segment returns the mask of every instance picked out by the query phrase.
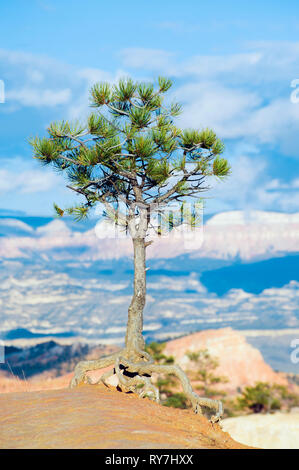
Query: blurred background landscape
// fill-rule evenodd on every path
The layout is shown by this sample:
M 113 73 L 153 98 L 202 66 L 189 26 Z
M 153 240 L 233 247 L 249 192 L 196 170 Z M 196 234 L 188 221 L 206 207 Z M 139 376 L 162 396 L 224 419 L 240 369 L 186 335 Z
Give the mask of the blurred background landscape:
M 148 295 L 145 313 L 144 333 L 147 341 L 162 341 L 201 330 L 228 327 L 238 330 L 248 342 L 259 349 L 268 363 L 276 370 L 296 373 L 299 366 L 291 361 L 291 341 L 299 335 L 299 288 L 298 270 L 299 214 L 290 214 L 256 211 L 233 211 L 210 216 L 204 223 L 204 244 L 187 251 L 179 240 L 163 237 L 156 240 L 148 250 Z M 67 343 L 79 340 L 87 343 L 122 344 L 124 339 L 128 307 L 132 292 L 133 268 L 131 243 L 129 239 L 97 238 L 102 223 L 91 219 L 76 225 L 74 221 L 35 217 L 2 217 L 0 219 L 1 247 L 1 285 L 0 290 L 2 338 L 7 345 L 23 346 L 36 343 L 48 337 Z

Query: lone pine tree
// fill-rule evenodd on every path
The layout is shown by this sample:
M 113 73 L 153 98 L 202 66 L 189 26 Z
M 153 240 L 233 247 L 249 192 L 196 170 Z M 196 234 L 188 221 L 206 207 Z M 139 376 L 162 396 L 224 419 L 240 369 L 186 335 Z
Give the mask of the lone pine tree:
M 88 118 L 85 125 L 64 121 L 51 123 L 48 129 L 48 137 L 30 139 L 35 156 L 43 165 L 52 165 L 56 171 L 63 172 L 69 181 L 68 188 L 85 198 L 80 204 L 63 210 L 54 204 L 58 216 L 69 214 L 81 221 L 96 205 L 102 204 L 107 216 L 126 230 L 132 239 L 134 251 L 134 293 L 129 307 L 125 346 L 120 352 L 91 361 L 80 361 L 76 367 L 70 386 L 75 387 L 80 383 L 89 381 L 86 375 L 88 371 L 111 366 L 111 370 L 103 375 L 100 380 L 105 384 L 107 378 L 116 372 L 122 391 L 133 391 L 141 396 L 151 395 L 159 402 L 159 390 L 151 383 L 151 374 L 175 374 L 181 382 L 184 391 L 196 413 L 202 413 L 202 406 L 217 410 L 212 420 L 217 421 L 222 413 L 222 405 L 219 401 L 201 397 L 194 392 L 186 375 L 179 366 L 172 364 L 156 364 L 150 354 L 145 351 L 145 343 L 142 335 L 143 325 L 143 312 L 146 300 L 146 248 L 153 241 L 148 239 L 152 211 L 162 217 L 164 209 L 175 201 L 184 211 L 184 203 L 192 198 L 199 199 L 200 193 L 208 189 L 207 179 L 213 176 L 222 178 L 229 174 L 230 167 L 226 159 L 220 156 L 225 147 L 211 129 L 196 130 L 190 129 L 182 130 L 174 125 L 174 118 L 180 114 L 181 108 L 178 103 L 164 104 L 164 96 L 173 83 L 167 78 L 159 77 L 157 84 L 138 83 L 128 78 L 122 79 L 115 85 L 105 83 L 95 84 L 91 90 L 91 106 L 95 108 Z M 178 217 L 169 222 L 170 230 L 182 220 Z M 126 210 L 126 214 L 118 209 L 120 200 Z M 191 214 L 191 224 L 195 217 Z

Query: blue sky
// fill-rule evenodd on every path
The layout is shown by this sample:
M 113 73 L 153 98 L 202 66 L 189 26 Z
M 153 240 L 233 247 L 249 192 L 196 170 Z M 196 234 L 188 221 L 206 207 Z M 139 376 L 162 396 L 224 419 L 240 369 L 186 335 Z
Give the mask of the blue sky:
M 41 167 L 32 158 L 27 139 L 33 135 L 43 135 L 48 124 L 53 120 L 66 118 L 83 119 L 88 112 L 88 90 L 95 81 L 114 80 L 126 74 L 138 79 L 152 79 L 161 74 L 172 77 L 175 84 L 171 94 L 184 105 L 185 112 L 180 118 L 180 126 L 195 127 L 210 126 L 225 140 L 226 154 L 232 165 L 233 173 L 227 183 L 219 184 L 207 196 L 206 212 L 241 209 L 275 210 L 285 212 L 299 211 L 299 132 L 299 102 L 291 102 L 292 81 L 299 78 L 299 4 L 295 1 L 253 1 L 249 3 L 233 1 L 199 1 L 103 2 L 99 0 L 69 1 L 32 0 L 28 2 L 14 0 L 0 5 L 0 78 L 5 84 L 5 103 L 0 104 L 0 208 L 24 212 L 35 215 L 51 215 L 53 200 L 62 206 L 72 202 L 74 196 L 65 189 L 63 178 Z

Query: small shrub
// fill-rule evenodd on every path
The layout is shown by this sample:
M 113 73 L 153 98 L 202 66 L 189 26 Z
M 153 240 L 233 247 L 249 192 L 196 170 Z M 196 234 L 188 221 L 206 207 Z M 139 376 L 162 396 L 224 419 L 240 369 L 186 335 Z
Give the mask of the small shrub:
M 246 387 L 242 394 L 242 396 L 237 399 L 239 406 L 241 410 L 248 409 L 256 413 L 264 412 L 268 412 L 272 410 L 276 410 L 281 409 L 282 405 L 280 400 L 286 397 L 287 391 L 286 387 L 274 384 L 274 385 L 262 382 L 257 382 L 255 386 L 251 387 Z
M 164 406 L 172 407 L 177 408 L 186 409 L 188 406 L 187 400 L 186 396 L 182 393 L 176 393 L 166 398 L 168 399 L 164 402 Z

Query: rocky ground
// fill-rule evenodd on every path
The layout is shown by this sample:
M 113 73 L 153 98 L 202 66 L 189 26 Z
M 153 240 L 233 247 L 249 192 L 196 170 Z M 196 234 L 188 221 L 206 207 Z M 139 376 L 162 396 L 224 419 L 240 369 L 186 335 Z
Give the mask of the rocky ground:
M 299 449 L 299 409 L 296 412 L 286 413 L 277 412 L 277 413 L 265 415 L 261 414 L 255 414 L 251 415 L 225 419 L 222 423 L 223 429 L 236 439 L 241 442 L 248 445 L 268 449 Z
M 133 394 L 126 394 L 108 389 L 101 385 L 84 385 L 74 389 L 67 389 L 22 393 L 0 394 L 0 447 L 17 449 L 40 448 L 53 449 L 64 448 L 145 449 L 197 448 L 206 449 L 231 449 L 248 448 L 234 440 L 216 424 L 212 425 L 206 418 L 196 415 L 191 411 L 163 407 L 147 399 L 139 399 Z
M 191 411 L 162 407 L 148 400 L 139 400 L 134 395 L 121 393 L 98 386 L 83 386 L 73 390 L 66 389 L 73 375 L 72 371 L 76 362 L 84 357 L 91 359 L 115 351 L 117 346 L 91 347 L 87 352 L 78 346 L 62 346 L 48 342 L 28 349 L 13 350 L 8 357 L 14 371 L 26 371 L 25 377 L 14 375 L 7 369 L 0 372 L 0 447 L 5 448 L 90 448 L 237 448 L 242 446 L 234 441 L 216 425 L 212 426 L 205 418 L 196 416 Z M 219 358 L 219 366 L 216 372 L 229 378 L 228 384 L 219 384 L 220 388 L 232 393 L 236 392 L 237 388 L 252 385 L 257 381 L 287 385 L 286 374 L 277 373 L 266 363 L 258 350 L 247 343 L 243 335 L 229 328 L 195 333 L 166 343 L 165 354 L 174 356 L 176 361 L 187 371 L 191 365 L 185 352 L 207 348 L 212 356 Z M 235 439 L 245 445 L 266 448 L 299 448 L 299 413 L 276 413 L 272 415 L 260 415 L 242 416 L 224 420 L 223 428 Z M 98 380 L 105 369 L 88 373 L 92 381 Z M 115 388 L 117 384 L 116 375 L 107 381 Z M 298 392 L 295 379 L 289 387 Z M 31 370 L 38 373 L 27 374 Z

